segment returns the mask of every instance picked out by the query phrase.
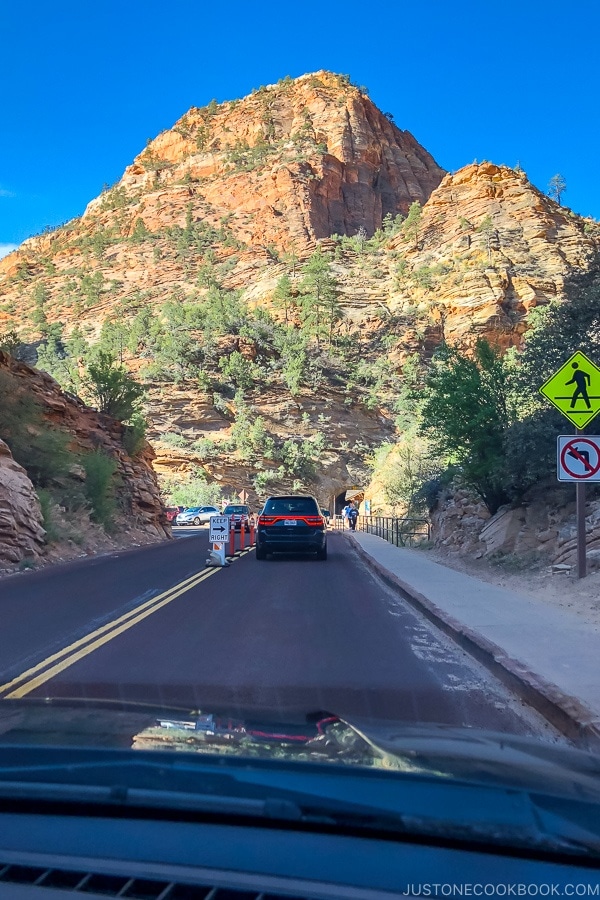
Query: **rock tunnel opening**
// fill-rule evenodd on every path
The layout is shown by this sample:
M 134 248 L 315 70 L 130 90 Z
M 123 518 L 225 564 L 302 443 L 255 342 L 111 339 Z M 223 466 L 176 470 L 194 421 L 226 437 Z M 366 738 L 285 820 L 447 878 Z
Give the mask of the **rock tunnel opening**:
M 338 492 L 335 496 L 332 512 L 335 515 L 341 515 L 343 509 L 350 500 L 352 499 L 358 508 L 364 499 L 364 490 L 358 487 L 354 486 L 344 488 L 342 491 Z

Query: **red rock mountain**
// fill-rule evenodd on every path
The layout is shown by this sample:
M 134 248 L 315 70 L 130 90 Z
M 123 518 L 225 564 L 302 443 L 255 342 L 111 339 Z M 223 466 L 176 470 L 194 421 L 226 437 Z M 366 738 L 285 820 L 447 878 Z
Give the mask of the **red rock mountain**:
M 0 263 L 0 329 L 14 328 L 33 346 L 41 337 L 40 323 L 63 323 L 66 337 L 77 324 L 96 340 L 104 321 L 129 324 L 147 307 L 163 322 L 167 300 L 184 310 L 188 303 L 202 304 L 214 285 L 239 292 L 243 304 L 273 309 L 275 287 L 285 274 L 296 284 L 299 268 L 320 244 L 329 257 L 340 309 L 336 330 L 356 351 L 351 365 L 320 362 L 323 374 L 318 392 L 306 379 L 294 393 L 276 376 L 279 350 L 271 348 L 263 359 L 256 341 L 238 333 L 220 337 L 221 360 L 235 353 L 262 366 L 263 374 L 246 393 L 253 412 L 276 442 L 310 441 L 322 434 L 325 446 L 312 486 L 325 499 L 366 478 L 365 459 L 372 448 L 396 435 L 388 377 L 399 373 L 408 352 L 429 353 L 442 336 L 462 343 L 484 333 L 503 346 L 518 343 L 531 307 L 563 295 L 566 277 L 597 265 L 599 227 L 560 207 L 532 186 L 522 171 L 482 162 L 447 175 L 411 134 L 398 128 L 344 77 L 321 72 L 263 87 L 242 99 L 191 110 L 147 146 L 126 170 L 118 183 L 90 202 L 83 216 L 50 233 L 29 240 Z M 215 402 L 214 387 L 207 386 L 204 382 L 148 376 L 150 428 L 160 471 L 183 474 L 198 465 L 221 484 L 247 488 L 256 502 L 255 479 L 261 465 L 276 470 L 275 461 L 249 464 L 238 449 L 209 454 L 191 446 L 206 437 L 226 448 L 237 412 L 231 399 Z M 143 370 L 146 351 L 141 340 L 138 351 L 124 353 L 132 371 Z M 407 215 L 417 200 L 416 217 L 402 226 L 394 217 Z M 161 441 L 166 434 L 178 440 L 178 449 Z M 203 335 L 191 334 L 202 351 Z M 289 477 L 273 486 L 291 487 Z M 345 382 L 351 369 L 359 374 Z
M 103 280 L 92 318 L 98 319 L 112 304 L 142 289 L 158 299 L 177 287 L 189 292 L 190 278 L 198 258 L 181 267 L 181 256 L 155 243 L 168 237 L 167 231 L 192 221 L 221 232 L 213 244 L 212 262 L 228 262 L 230 286 L 248 286 L 257 269 L 273 258 L 273 250 L 304 252 L 317 241 L 334 233 L 354 234 L 362 227 L 371 236 L 386 215 L 405 214 L 413 201 L 424 203 L 445 173 L 411 135 L 392 124 L 365 95 L 338 76 L 323 72 L 260 89 L 242 100 L 190 110 L 172 128 L 151 141 L 115 185 L 89 204 L 83 216 L 50 234 L 27 240 L 20 249 L 0 262 L 0 291 L 5 302 L 28 293 L 19 288 L 42 277 L 50 295 L 51 311 L 68 319 L 73 317 L 73 302 L 64 302 L 65 281 L 81 280 L 80 272 L 102 272 Z M 21 324 L 24 310 L 21 303 L 17 318 Z M 119 284 L 110 290 L 109 278 Z

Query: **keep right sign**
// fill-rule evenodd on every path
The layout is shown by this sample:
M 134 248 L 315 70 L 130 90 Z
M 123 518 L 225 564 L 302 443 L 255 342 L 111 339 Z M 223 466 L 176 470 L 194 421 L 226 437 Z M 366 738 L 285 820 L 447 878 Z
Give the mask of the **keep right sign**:
M 228 516 L 211 516 L 209 526 L 209 543 L 223 543 L 229 539 L 230 522 Z
M 573 482 L 600 481 L 600 436 L 586 436 L 560 435 L 557 442 L 557 472 L 558 480 L 562 482 Z

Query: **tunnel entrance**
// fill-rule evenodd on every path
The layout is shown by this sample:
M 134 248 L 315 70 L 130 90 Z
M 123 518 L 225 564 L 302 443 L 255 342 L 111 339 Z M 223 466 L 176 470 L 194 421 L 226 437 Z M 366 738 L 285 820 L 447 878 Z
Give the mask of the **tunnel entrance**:
M 356 487 L 351 488 L 346 488 L 335 496 L 334 510 L 331 511 L 336 515 L 341 515 L 343 509 L 350 500 L 353 500 L 356 506 L 359 507 L 364 498 L 364 491 Z

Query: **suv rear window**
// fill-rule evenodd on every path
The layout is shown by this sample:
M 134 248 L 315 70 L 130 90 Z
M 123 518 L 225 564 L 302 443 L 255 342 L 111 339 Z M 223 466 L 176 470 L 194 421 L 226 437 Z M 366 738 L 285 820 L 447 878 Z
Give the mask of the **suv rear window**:
M 224 514 L 229 515 L 236 515 L 240 514 L 243 515 L 248 515 L 249 511 L 249 507 L 241 505 L 230 505 L 225 508 Z
M 267 515 L 312 515 L 316 516 L 320 515 L 320 510 L 314 498 L 310 497 L 292 497 L 282 497 L 270 498 L 266 503 L 263 512 Z

